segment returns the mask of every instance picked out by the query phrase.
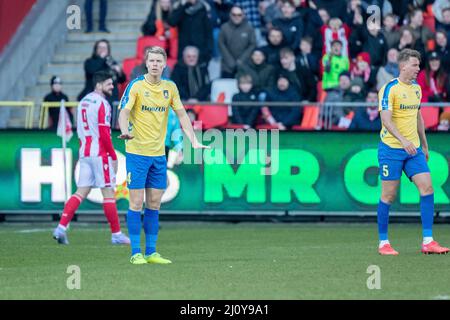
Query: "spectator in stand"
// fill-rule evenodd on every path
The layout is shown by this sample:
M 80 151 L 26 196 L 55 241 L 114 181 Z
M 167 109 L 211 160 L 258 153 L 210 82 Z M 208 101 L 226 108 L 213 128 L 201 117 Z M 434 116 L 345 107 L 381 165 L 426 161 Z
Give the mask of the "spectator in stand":
M 171 26 L 178 27 L 178 59 L 181 60 L 184 52 L 184 48 L 188 46 L 195 46 L 200 50 L 199 63 L 209 63 L 212 56 L 213 44 L 212 26 L 209 17 L 209 5 L 205 2 L 201 0 L 179 0 L 174 4 L 172 12 L 169 17 L 169 22 Z
M 221 54 L 221 78 L 234 78 L 237 71 L 238 66 L 248 63 L 250 56 L 256 45 L 255 33 L 253 27 L 249 24 L 245 18 L 244 11 L 236 5 L 231 8 L 229 21 L 222 25 L 219 36 L 219 47 Z
M 425 69 L 420 71 L 417 77 L 417 83 L 421 86 L 422 90 L 422 98 L 421 102 L 441 102 L 446 101 L 447 93 L 445 89 L 446 84 L 447 80 L 447 74 L 441 65 L 441 58 L 437 52 L 433 51 L 428 54 Z
M 264 53 L 261 49 L 256 48 L 253 52 L 249 63 L 238 66 L 238 71 L 237 78 L 239 79 L 240 75 L 250 75 L 252 78 L 252 83 L 253 89 L 257 92 L 259 97 L 263 100 L 265 99 L 265 95 L 269 89 L 275 87 L 275 70 L 273 66 L 267 63 Z
M 351 30 L 347 25 L 342 23 L 342 21 L 338 18 L 331 18 L 328 24 L 321 27 L 321 32 L 324 40 L 323 47 L 323 53 L 330 53 L 332 44 L 335 40 L 339 40 L 341 42 L 342 46 L 341 52 L 342 56 L 349 57 L 349 38 Z
M 381 32 L 384 36 L 386 40 L 388 48 L 391 48 L 396 47 L 400 39 L 400 32 L 398 26 L 398 22 L 397 24 L 398 18 L 393 14 L 387 14 L 383 19 L 383 27 L 381 31 Z
M 361 0 L 350 0 L 347 7 L 346 14 L 343 20 L 348 26 L 352 29 L 359 25 L 363 24 L 364 20 L 364 14 L 363 9 L 361 5 Z
M 301 117 L 301 107 L 285 106 L 279 105 L 280 106 L 265 107 L 261 108 L 263 117 L 268 124 L 275 126 L 280 130 L 285 130 L 300 123 Z M 269 91 L 266 101 L 271 102 L 300 102 L 300 97 L 294 88 L 290 86 L 289 80 L 285 76 L 280 74 L 277 78 L 277 84 L 275 88 Z
M 360 52 L 357 56 L 353 65 L 350 71 L 352 79 L 359 77 L 362 79 L 364 86 L 366 90 L 373 87 L 376 83 L 376 70 L 375 73 L 371 66 L 371 56 L 366 52 Z
M 132 71 L 130 76 L 130 80 L 136 79 L 138 77 L 147 73 L 148 71 L 146 66 L 146 62 L 147 52 L 150 48 L 146 48 L 144 51 L 142 63 L 141 64 L 134 67 Z M 170 69 L 166 64 L 166 66 L 163 70 L 162 77 L 167 78 L 171 77 L 170 76 Z
M 283 35 L 283 45 L 289 47 L 293 50 L 296 50 L 299 46 L 301 37 L 302 37 L 304 32 L 304 28 L 302 19 L 299 14 L 296 10 L 293 0 L 282 0 L 281 12 L 282 10 L 282 17 L 276 19 L 272 22 L 274 27 L 278 27 L 282 31 Z
M 409 17 L 409 23 L 408 25 L 409 29 L 412 33 L 417 45 L 419 45 L 424 48 L 424 49 L 428 47 L 428 41 L 432 39 L 434 36 L 431 30 L 427 27 L 423 25 L 424 18 L 423 17 L 423 13 L 421 9 L 415 8 L 410 12 Z
M 281 30 L 277 28 L 273 27 L 269 32 L 267 37 L 268 43 L 267 45 L 262 47 L 261 49 L 264 53 L 266 57 L 267 63 L 272 64 L 270 65 L 275 65 L 279 63 L 279 53 L 281 49 L 282 47 L 283 49 L 282 41 L 283 43 L 283 35 Z
M 245 129 L 248 129 L 255 126 L 257 118 L 260 112 L 261 107 L 257 107 L 241 106 L 232 105 L 232 124 L 243 124 Z M 235 94 L 232 99 L 232 102 L 258 102 L 258 93 L 254 90 L 253 86 L 252 77 L 249 75 L 243 74 L 238 77 L 238 81 L 239 93 Z
M 393 11 L 392 13 L 396 15 L 399 19 L 398 20 L 400 24 L 403 24 L 407 15 L 409 10 L 411 9 L 409 5 L 411 2 L 411 0 L 393 0 L 395 1 L 391 1 Z
M 282 1 L 280 0 L 276 0 L 272 1 L 268 0 L 264 0 L 259 2 L 259 12 L 263 23 L 262 30 L 263 35 L 267 35 L 268 30 L 270 30 L 273 26 L 272 22 L 274 20 L 282 17 L 282 10 L 281 12 Z
M 79 102 L 86 95 L 94 90 L 93 82 L 92 82 L 94 73 L 101 71 L 106 71 L 112 74 L 114 88 L 111 97 L 107 97 L 108 102 L 112 105 L 114 101 L 119 101 L 118 90 L 117 84 L 126 82 L 126 77 L 119 64 L 111 55 L 111 48 L 108 40 L 103 39 L 97 41 L 94 45 L 92 56 L 84 61 L 85 78 L 85 87 L 77 98 Z M 118 108 L 112 108 L 113 115 L 112 119 L 115 119 L 116 109 Z
M 339 86 L 339 76 L 341 73 L 349 70 L 349 60 L 347 56 L 342 55 L 342 42 L 338 40 L 333 40 L 331 47 L 331 52 L 324 55 L 322 59 L 322 65 L 324 66 L 324 70 L 322 80 L 322 86 L 324 90 L 327 90 L 335 88 Z
M 401 33 L 400 39 L 398 44 L 396 48 L 399 52 L 406 48 L 411 49 L 417 50 L 421 53 L 421 57 L 425 55 L 425 51 L 423 46 L 420 41 L 416 43 L 416 39 L 415 39 L 412 31 L 411 31 L 409 27 L 404 27 Z M 422 61 L 421 64 L 421 68 L 422 70 L 423 63 Z
M 361 77 L 356 77 L 351 80 L 350 85 L 350 89 L 346 92 L 345 93 L 343 97 L 343 102 L 360 102 L 364 101 L 365 97 L 366 91 L 364 83 Z M 354 109 L 350 108 L 350 111 Z
M 100 10 L 99 11 L 99 31 L 107 33 L 111 32 L 106 28 L 107 4 L 107 0 L 100 0 L 99 3 Z M 86 33 L 90 33 L 93 32 L 93 0 L 85 0 L 85 4 L 86 20 L 87 26 Z
M 307 69 L 296 63 L 296 58 L 293 51 L 288 46 L 280 50 L 280 63 L 281 67 L 277 73 L 282 74 L 288 79 L 292 88 L 294 88 L 302 99 L 308 101 L 315 101 L 317 96 L 317 82 L 314 81 L 314 74 Z
M 378 105 L 378 91 L 372 90 L 367 93 L 366 102 L 374 105 L 363 108 L 358 108 L 352 120 L 349 130 L 362 131 L 381 131 L 381 121 L 379 116 Z
M 318 81 L 317 77 L 319 73 L 319 60 L 316 55 L 312 53 L 312 47 L 313 41 L 311 37 L 307 36 L 301 39 L 300 43 L 299 50 L 296 55 L 296 63 L 308 70 L 308 74 L 310 71 L 314 77 L 316 82 Z
M 212 25 L 213 35 L 213 52 L 212 54 L 215 59 L 220 57 L 220 53 L 218 43 L 219 39 L 219 35 L 221 26 L 229 20 L 230 11 L 233 5 L 233 0 L 207 0 L 207 2 L 211 8 L 210 20 Z
M 347 5 L 347 1 L 337 0 L 314 0 L 315 5 L 319 8 L 324 8 L 328 12 L 331 17 L 343 17 L 346 15 Z
M 447 8 L 450 8 L 450 0 L 435 0 L 432 5 L 432 11 L 433 15 L 435 18 L 435 23 L 437 29 L 443 22 L 443 10 Z
M 309 0 L 309 7 L 302 8 L 302 13 L 304 21 L 304 33 L 305 37 L 309 37 L 313 39 L 312 46 L 312 54 L 316 56 L 318 60 L 322 56 L 323 48 L 323 38 L 321 34 L 317 32 L 324 24 L 324 20 L 329 21 L 329 16 L 325 9 L 318 10 L 313 0 Z M 323 18 L 321 16 L 318 12 L 322 12 Z
M 175 28 L 171 27 L 169 23 L 169 18 L 172 12 L 172 4 L 171 0 L 150 0 L 150 5 L 151 9 L 144 24 L 141 26 L 141 30 L 144 36 L 154 36 L 165 39 L 168 39 L 175 34 L 176 36 L 176 32 Z
M 351 77 L 349 72 L 345 71 L 339 75 L 338 80 L 338 86 L 328 90 L 324 103 L 323 107 L 321 109 L 319 118 L 323 119 L 325 115 L 331 115 L 330 121 L 332 125 L 338 125 L 343 119 L 347 114 L 348 109 L 345 109 L 341 107 L 332 107 L 327 103 L 344 102 L 344 97 L 350 92 L 351 84 Z
M 442 9 L 440 16 L 441 16 L 441 19 L 438 19 L 438 16 L 436 16 L 436 29 L 440 29 L 445 30 L 447 34 L 447 38 L 450 38 L 450 5 Z
M 259 11 L 259 0 L 234 0 L 235 5 L 238 5 L 243 10 L 248 21 L 255 30 L 256 42 L 258 47 L 265 45 L 266 43 L 262 36 L 261 27 L 261 19 Z
M 377 73 L 377 90 L 380 90 L 382 86 L 394 78 L 397 78 L 399 74 L 399 69 L 397 59 L 398 61 L 398 53 L 397 49 L 393 48 L 390 48 L 387 54 L 387 62 L 384 66 L 380 67 Z
M 442 66 L 448 75 L 449 73 L 450 75 L 450 44 L 448 40 L 446 32 L 444 30 L 438 29 L 435 34 L 436 50 L 439 54 L 441 58 L 441 62 Z
M 199 51 L 196 47 L 188 46 L 183 49 L 183 60 L 175 65 L 174 69 L 171 75 L 171 79 L 174 81 L 178 88 L 181 99 L 186 101 L 190 104 L 200 101 L 209 101 L 211 86 L 206 63 L 199 63 Z
M 51 92 L 44 97 L 43 102 L 59 102 L 62 100 L 69 101 L 68 96 L 62 92 L 62 79 L 58 76 L 53 76 L 50 81 Z M 57 129 L 59 117 L 60 107 L 53 107 L 48 109 L 49 111 L 50 124 L 49 127 L 51 130 L 56 131 Z M 67 111 L 69 115 L 71 123 L 73 123 L 73 116 L 71 112 L 72 108 L 68 108 Z
M 387 43 L 384 35 L 380 32 L 380 28 L 374 23 L 369 22 L 357 25 L 353 31 L 351 37 L 351 55 L 354 56 L 362 52 L 366 52 L 370 54 L 371 66 L 376 74 L 379 67 L 385 64 L 385 60 L 388 49 Z

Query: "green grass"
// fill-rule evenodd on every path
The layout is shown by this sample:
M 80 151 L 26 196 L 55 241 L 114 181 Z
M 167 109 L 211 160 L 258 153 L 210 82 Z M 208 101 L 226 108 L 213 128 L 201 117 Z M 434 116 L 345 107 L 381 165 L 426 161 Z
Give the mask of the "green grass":
M 152 265 L 134 266 L 129 263 L 129 248 L 113 246 L 109 243 L 110 235 L 106 225 L 86 225 L 74 223 L 69 233 L 70 246 L 59 246 L 51 238 L 52 225 L 35 225 L 0 224 L 0 299 L 440 299 L 450 297 L 450 255 L 438 256 L 426 256 L 419 254 L 421 229 L 419 224 L 394 224 L 390 226 L 391 242 L 400 253 L 399 257 L 383 257 L 378 255 L 376 249 L 377 243 L 376 224 L 251 224 L 173 223 L 163 222 L 157 249 L 164 256 L 173 260 L 173 265 Z M 69 290 L 66 286 L 69 265 L 78 265 L 81 269 L 81 290 Z M 381 290 L 369 290 L 366 285 L 369 275 L 366 270 L 372 264 L 381 268 Z M 450 225 L 436 225 L 434 229 L 436 238 L 444 245 L 450 245 Z

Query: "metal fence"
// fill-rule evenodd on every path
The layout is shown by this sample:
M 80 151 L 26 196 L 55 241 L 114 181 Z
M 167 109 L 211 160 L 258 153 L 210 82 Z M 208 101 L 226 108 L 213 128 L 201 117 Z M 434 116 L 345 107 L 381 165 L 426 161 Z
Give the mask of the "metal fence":
M 345 102 L 329 102 L 325 103 L 301 101 L 301 102 L 289 101 L 291 102 L 233 102 L 232 105 L 238 107 L 293 107 L 302 108 L 303 112 L 303 118 L 307 117 L 311 117 L 311 123 L 316 123 L 317 125 L 309 129 L 324 130 L 332 130 L 337 128 L 332 124 L 333 116 L 336 110 L 344 108 L 357 110 L 358 108 L 377 107 L 376 103 L 359 102 L 355 103 Z M 34 101 L 0 101 L 0 108 L 21 107 L 26 108 L 25 116 L 23 120 L 23 128 L 28 129 L 36 128 L 40 129 L 44 129 L 48 127 L 49 108 L 60 108 L 60 102 L 42 102 L 40 106 L 39 117 L 37 124 L 35 125 L 33 120 L 35 107 Z M 222 103 L 210 101 L 198 102 L 195 103 L 184 101 L 186 107 L 196 110 L 203 108 L 214 107 L 228 107 L 228 116 L 232 115 L 231 103 Z M 450 103 L 422 103 L 420 108 L 426 108 L 435 107 L 444 109 L 446 112 L 450 112 Z M 77 106 L 79 102 L 66 102 L 65 105 L 68 108 L 73 108 Z M 113 123 L 117 123 L 118 112 L 113 112 Z M 113 107 L 116 111 L 119 102 L 114 102 Z

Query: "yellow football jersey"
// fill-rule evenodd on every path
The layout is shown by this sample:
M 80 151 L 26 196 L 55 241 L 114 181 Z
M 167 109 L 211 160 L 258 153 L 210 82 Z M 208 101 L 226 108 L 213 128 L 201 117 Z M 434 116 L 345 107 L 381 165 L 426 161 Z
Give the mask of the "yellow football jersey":
M 380 89 L 378 97 L 379 99 L 379 111 L 386 110 L 392 111 L 392 121 L 402 135 L 414 144 L 417 149 L 420 145 L 420 141 L 418 133 L 417 122 L 418 113 L 420 108 L 420 103 L 422 95 L 420 86 L 414 80 L 411 85 L 401 82 L 397 77 L 386 84 Z M 383 124 L 380 134 L 381 141 L 393 148 L 403 148 L 402 143 L 389 133 Z
M 126 109 L 130 110 L 129 125 L 129 131 L 135 138 L 126 141 L 126 152 L 139 155 L 150 156 L 160 156 L 165 155 L 165 140 L 167 128 L 168 115 L 169 107 L 175 110 L 181 110 L 183 107 L 176 84 L 172 81 L 163 78 L 159 83 L 151 84 L 146 80 L 144 76 L 140 76 L 129 83 L 119 105 L 119 109 Z

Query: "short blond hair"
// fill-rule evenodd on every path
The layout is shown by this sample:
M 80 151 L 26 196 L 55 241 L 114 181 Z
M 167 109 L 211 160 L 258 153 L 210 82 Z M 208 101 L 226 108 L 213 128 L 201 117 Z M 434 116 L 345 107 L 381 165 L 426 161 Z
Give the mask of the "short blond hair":
M 146 49 L 145 56 L 145 61 L 147 61 L 148 57 L 148 56 L 150 53 L 155 54 L 159 54 L 163 56 L 165 61 L 167 61 L 167 54 L 163 47 L 155 46 L 151 46 Z
M 398 63 L 407 62 L 412 57 L 417 58 L 419 61 L 420 63 L 421 59 L 421 55 L 418 51 L 411 49 L 404 49 L 399 53 L 398 58 Z

